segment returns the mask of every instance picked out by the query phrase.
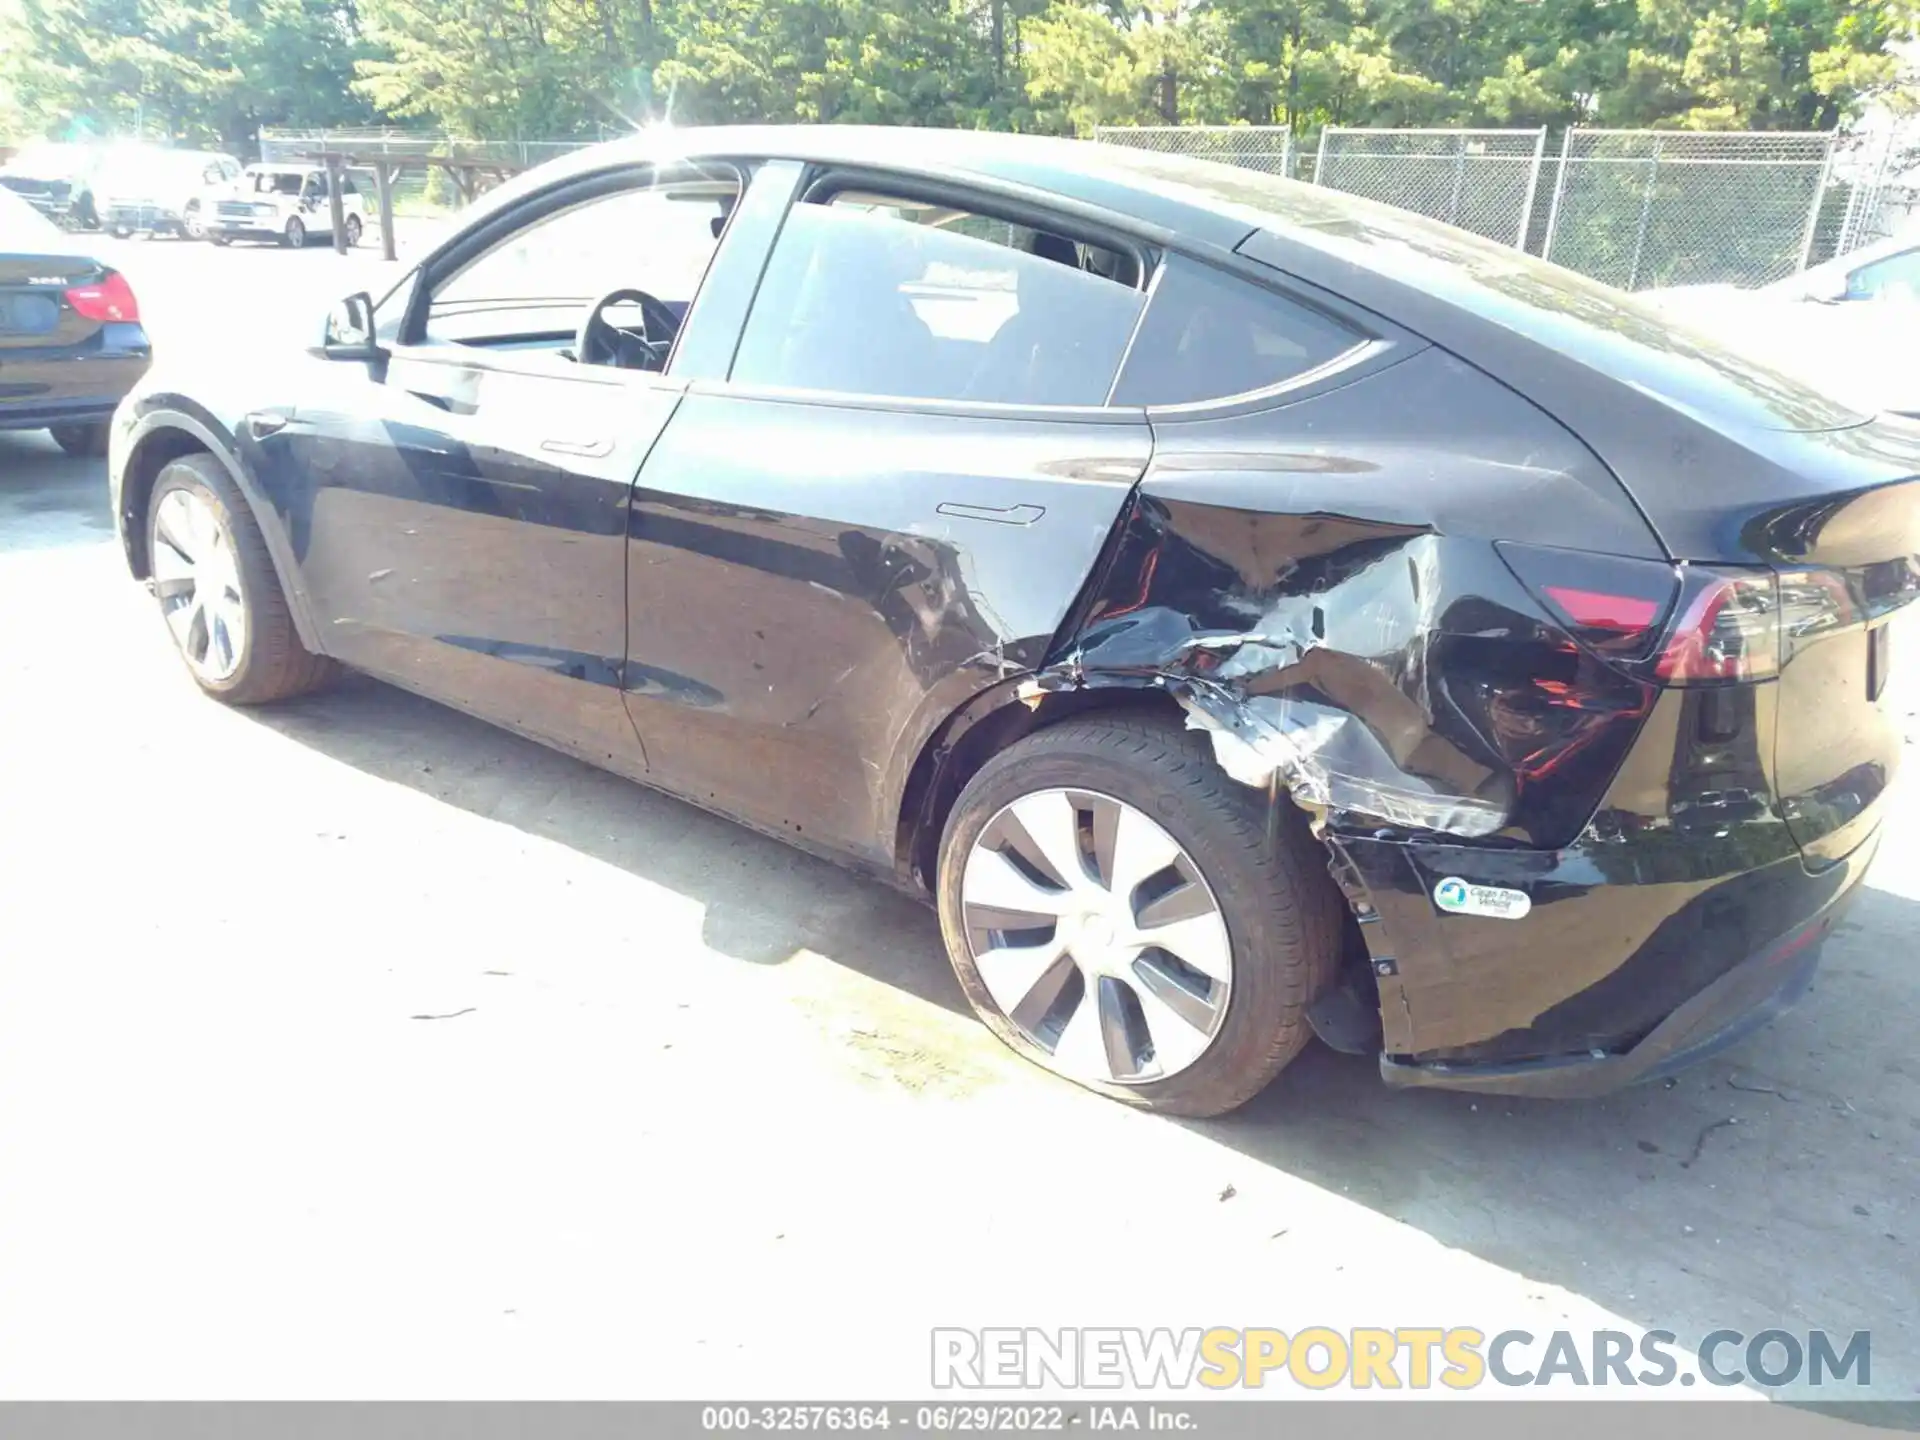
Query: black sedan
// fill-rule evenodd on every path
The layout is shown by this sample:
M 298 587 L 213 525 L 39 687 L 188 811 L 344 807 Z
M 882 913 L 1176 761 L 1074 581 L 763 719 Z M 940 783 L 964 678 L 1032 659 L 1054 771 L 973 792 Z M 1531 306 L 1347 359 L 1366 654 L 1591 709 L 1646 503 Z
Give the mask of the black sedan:
M 286 700 L 351 665 L 897 882 L 936 902 L 959 982 L 989 1027 L 1025 1056 L 1104 1093 L 1176 1114 L 1218 1114 L 1254 1095 L 1310 1038 L 1376 1056 L 1388 1082 L 1574 1096 L 1667 1072 L 1742 1034 L 1796 996 L 1874 853 L 1900 743 L 1885 702 L 1895 619 L 1920 590 L 1920 428 L 1852 413 L 1558 268 L 1390 209 L 1234 169 L 1070 142 L 975 134 L 833 128 L 687 131 L 612 144 L 542 168 L 493 193 L 382 301 L 344 301 L 306 351 L 151 377 L 120 410 L 112 445 L 113 501 L 133 574 L 147 581 L 199 686 L 234 704 Z
M 77 456 L 106 453 L 109 421 L 120 400 L 130 392 L 149 366 L 150 349 L 133 292 L 122 274 L 85 255 L 70 238 L 8 190 L 0 189 L 0 429 L 49 429 L 62 448 Z

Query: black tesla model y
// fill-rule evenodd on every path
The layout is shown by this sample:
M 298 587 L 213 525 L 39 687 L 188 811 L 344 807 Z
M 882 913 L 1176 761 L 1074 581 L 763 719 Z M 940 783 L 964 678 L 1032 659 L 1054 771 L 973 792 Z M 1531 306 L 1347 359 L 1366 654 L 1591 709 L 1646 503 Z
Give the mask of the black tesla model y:
M 1394 210 L 1251 173 L 1107 147 L 997 135 L 838 128 L 683 131 L 620 142 L 547 165 L 494 192 L 384 299 L 348 298 L 300 351 L 151 375 L 119 411 L 111 450 L 115 507 L 133 574 L 147 581 L 199 686 L 233 704 L 286 700 L 353 666 L 917 890 L 935 902 L 958 979 L 989 1027 L 1024 1056 L 1104 1093 L 1175 1114 L 1218 1114 L 1253 1096 L 1310 1038 L 1377 1056 L 1388 1083 L 1578 1096 L 1669 1071 L 1747 1032 L 1797 995 L 1873 855 L 1900 744 L 1884 701 L 1901 613 L 1920 590 L 1920 428 L 1851 412 L 1565 271 Z

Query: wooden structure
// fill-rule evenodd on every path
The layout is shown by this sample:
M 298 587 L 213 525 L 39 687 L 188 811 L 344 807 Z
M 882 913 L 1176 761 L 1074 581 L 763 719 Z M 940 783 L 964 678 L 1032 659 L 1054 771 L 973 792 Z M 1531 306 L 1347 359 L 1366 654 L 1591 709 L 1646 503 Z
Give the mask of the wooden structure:
M 346 251 L 340 181 L 347 170 L 370 171 L 375 181 L 384 259 L 396 259 L 393 213 L 393 183 L 408 170 L 445 173 L 464 203 L 525 169 L 591 142 L 476 142 L 390 131 L 262 132 L 262 159 L 270 162 L 293 161 L 323 165 L 328 170 L 333 244 L 338 253 Z

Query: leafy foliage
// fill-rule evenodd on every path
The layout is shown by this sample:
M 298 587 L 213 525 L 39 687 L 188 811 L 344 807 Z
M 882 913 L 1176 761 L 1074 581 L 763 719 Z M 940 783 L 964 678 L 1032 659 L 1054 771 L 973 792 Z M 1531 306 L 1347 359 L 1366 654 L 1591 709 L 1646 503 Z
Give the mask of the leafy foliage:
M 413 121 L 480 138 L 565 138 L 649 119 L 854 121 L 1082 132 L 1097 124 L 1223 122 L 1369 125 L 1651 125 L 1696 129 L 1827 127 L 1873 102 L 1913 107 L 1897 46 L 1915 36 L 1920 0 L 996 0 L 0 0 L 0 118 L 25 133 L 145 131 L 242 145 L 257 125 Z

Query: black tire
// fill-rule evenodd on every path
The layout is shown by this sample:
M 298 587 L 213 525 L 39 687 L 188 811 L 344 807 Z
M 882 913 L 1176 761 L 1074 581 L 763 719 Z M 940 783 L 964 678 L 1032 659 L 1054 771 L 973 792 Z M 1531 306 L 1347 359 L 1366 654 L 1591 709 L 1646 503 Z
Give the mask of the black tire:
M 108 453 L 109 425 L 105 421 L 85 424 L 72 424 L 50 427 L 50 434 L 64 452 L 78 458 L 95 458 L 104 456 Z
M 247 617 L 246 638 L 235 672 L 224 681 L 210 682 L 189 666 L 189 672 L 203 691 L 229 704 L 250 705 L 289 699 L 321 688 L 337 676 L 338 668 L 332 660 L 310 653 L 301 643 L 277 575 L 252 512 L 224 467 L 211 456 L 201 452 L 172 461 L 160 471 L 149 499 L 145 524 L 150 556 L 157 545 L 154 522 L 163 498 L 174 489 L 192 489 L 211 505 L 232 544 L 236 556 Z
M 349 248 L 356 247 L 360 244 L 363 232 L 363 223 L 358 215 L 351 214 L 346 217 L 344 224 L 345 243 Z
M 307 232 L 304 223 L 297 215 L 287 220 L 282 237 L 284 245 L 289 248 L 303 249 L 307 242 Z
M 1027 737 L 991 758 L 965 786 L 948 819 L 940 856 L 938 902 L 948 953 L 967 997 L 988 1027 L 1015 1050 L 1045 1066 L 1049 1057 L 1001 1014 L 970 958 L 961 909 L 961 881 L 967 857 L 984 828 L 1003 807 L 1024 795 L 1055 788 L 1084 788 L 1109 795 L 1147 813 L 1183 847 L 1205 877 L 1225 922 L 1235 964 L 1226 1015 L 1209 1047 L 1189 1066 L 1164 1079 L 1138 1085 L 1089 1083 L 1088 1088 L 1144 1109 L 1192 1118 L 1222 1115 L 1251 1099 L 1304 1047 L 1311 1033 L 1305 1010 L 1335 975 L 1342 940 L 1340 902 L 1321 851 L 1298 812 L 1282 799 L 1278 816 L 1270 816 L 1267 795 L 1226 777 L 1215 762 L 1206 736 L 1154 718 L 1115 715 L 1065 722 Z

